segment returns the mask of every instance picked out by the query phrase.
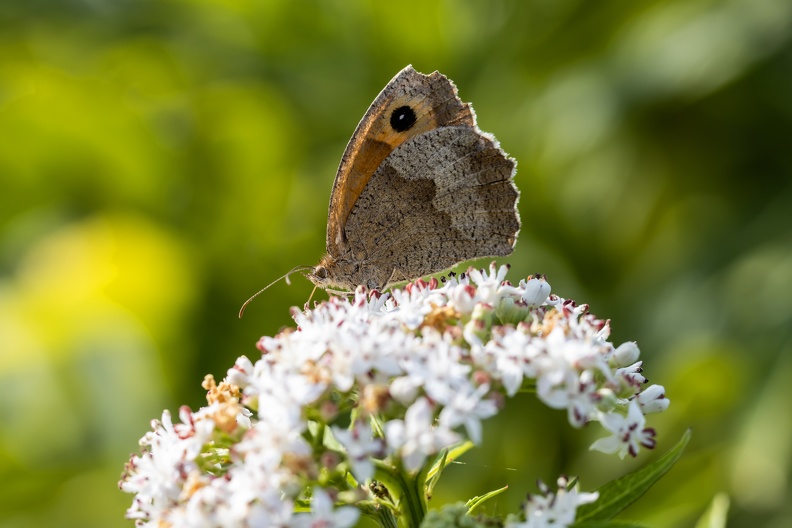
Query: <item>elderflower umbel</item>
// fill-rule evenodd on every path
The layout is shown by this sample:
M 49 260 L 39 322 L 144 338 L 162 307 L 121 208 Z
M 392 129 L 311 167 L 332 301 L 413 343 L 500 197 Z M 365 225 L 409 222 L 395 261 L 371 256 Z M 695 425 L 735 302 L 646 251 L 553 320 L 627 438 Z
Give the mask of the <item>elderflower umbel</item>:
M 612 436 L 596 441 L 591 448 L 624 456 L 654 446 L 654 429 L 646 428 L 644 414 L 662 411 L 669 405 L 663 388 L 654 385 L 642 391 L 644 379 L 636 343 L 611 344 L 609 321 L 598 319 L 583 305 L 552 295 L 545 277 L 533 276 L 515 286 L 505 280 L 508 268 L 491 265 L 489 270 L 473 270 L 440 282 L 419 280 L 389 294 L 359 288 L 350 299 L 333 297 L 310 310 L 291 312 L 298 327 L 258 340 L 259 358 L 240 357 L 218 386 L 210 376 L 204 382 L 210 404 L 196 412 L 180 411 L 181 424 L 173 424 L 167 411 L 141 441 L 142 453 L 131 457 L 119 486 L 136 497 L 127 514 L 141 526 L 352 526 L 358 514 L 344 504 L 394 506 L 366 485 L 386 467 L 418 470 L 444 449 L 467 439 L 479 444 L 483 436 L 482 421 L 492 416 L 519 390 L 534 390 L 541 401 L 552 408 L 564 409 L 573 428 L 599 421 Z M 595 496 L 558 489 L 553 502 L 557 519 L 574 518 L 574 508 Z M 542 511 L 546 519 L 551 511 L 539 499 L 526 512 L 527 524 Z

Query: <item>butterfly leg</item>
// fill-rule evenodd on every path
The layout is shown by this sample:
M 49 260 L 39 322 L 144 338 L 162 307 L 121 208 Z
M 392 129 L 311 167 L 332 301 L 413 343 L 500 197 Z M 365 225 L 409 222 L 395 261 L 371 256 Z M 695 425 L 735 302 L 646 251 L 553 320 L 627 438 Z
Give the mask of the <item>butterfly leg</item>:
M 392 283 L 397 274 L 398 269 L 394 268 L 391 273 L 387 280 L 382 286 L 377 288 L 380 292 L 384 292 L 387 287 Z

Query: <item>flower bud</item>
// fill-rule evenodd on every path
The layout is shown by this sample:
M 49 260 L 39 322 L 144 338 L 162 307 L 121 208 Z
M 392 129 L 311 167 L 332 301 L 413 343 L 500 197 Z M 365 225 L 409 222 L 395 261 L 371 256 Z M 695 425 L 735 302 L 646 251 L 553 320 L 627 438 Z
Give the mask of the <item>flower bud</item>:
M 516 300 L 510 296 L 502 297 L 497 305 L 495 312 L 496 315 L 502 324 L 509 324 L 516 325 L 525 320 L 529 316 L 530 310 L 528 305 L 521 299 Z
M 551 292 L 551 288 L 545 277 L 537 274 L 532 276 L 526 281 L 521 281 L 520 286 L 524 288 L 524 292 L 522 295 L 522 300 L 529 306 L 540 306 L 546 301 Z
M 638 395 L 636 399 L 641 407 L 642 412 L 646 414 L 662 412 L 666 410 L 670 404 L 670 400 L 665 397 L 665 390 L 663 386 L 657 385 L 656 384 L 648 387 Z
M 635 342 L 625 342 L 615 349 L 610 362 L 611 366 L 618 368 L 624 367 L 631 365 L 637 361 L 640 355 L 640 351 Z

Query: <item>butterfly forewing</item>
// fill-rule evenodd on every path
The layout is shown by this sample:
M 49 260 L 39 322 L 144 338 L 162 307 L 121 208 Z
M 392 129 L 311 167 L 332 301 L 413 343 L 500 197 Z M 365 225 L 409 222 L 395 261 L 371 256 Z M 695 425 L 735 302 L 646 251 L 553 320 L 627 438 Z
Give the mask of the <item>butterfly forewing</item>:
M 473 127 L 442 127 L 416 137 L 403 144 L 384 160 L 361 194 L 347 221 L 346 230 L 350 253 L 365 264 L 366 273 L 372 275 L 380 288 L 388 281 L 406 280 L 444 270 L 462 261 L 478 257 L 509 255 L 512 251 L 520 225 L 516 204 L 519 194 L 512 180 L 516 163 L 504 154 L 492 140 Z
M 342 158 L 332 189 L 329 208 L 326 244 L 328 253 L 337 255 L 346 251 L 345 226 L 348 216 L 369 180 L 385 158 L 405 141 L 441 126 L 460 125 L 475 126 L 475 119 L 469 105 L 461 101 L 452 82 L 438 72 L 426 75 L 417 72 L 409 65 L 392 79 L 374 101 L 362 119 L 349 142 Z

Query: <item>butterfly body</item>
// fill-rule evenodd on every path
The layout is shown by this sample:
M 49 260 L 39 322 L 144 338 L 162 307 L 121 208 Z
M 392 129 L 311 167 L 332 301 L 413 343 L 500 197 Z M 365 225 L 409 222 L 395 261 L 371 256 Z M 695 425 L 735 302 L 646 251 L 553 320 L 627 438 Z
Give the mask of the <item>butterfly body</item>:
M 495 139 L 477 128 L 472 107 L 460 100 L 453 82 L 437 72 L 424 76 L 408 65 L 386 86 L 363 117 L 345 151 L 331 192 L 326 243 L 328 252 L 307 276 L 320 287 L 352 289 L 361 284 L 371 289 L 383 289 L 392 283 L 410 280 L 447 269 L 460 262 L 479 257 L 509 255 L 512 251 L 520 225 L 516 205 L 519 193 L 513 181 L 516 163 L 500 149 Z

